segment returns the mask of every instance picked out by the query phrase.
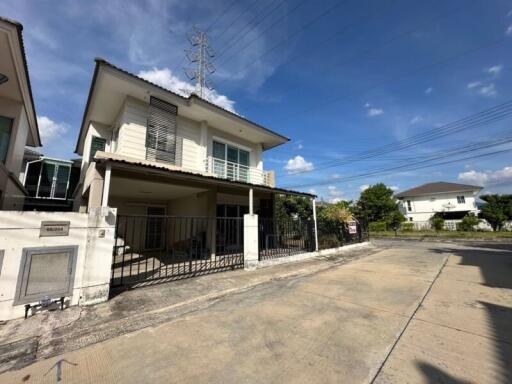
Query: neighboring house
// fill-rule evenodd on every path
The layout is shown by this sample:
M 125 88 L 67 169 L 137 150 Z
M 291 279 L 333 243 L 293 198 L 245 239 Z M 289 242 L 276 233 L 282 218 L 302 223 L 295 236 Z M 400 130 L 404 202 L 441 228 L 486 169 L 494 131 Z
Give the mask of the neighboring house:
M 96 59 L 96 65 L 75 153 L 82 155 L 81 177 L 76 197 L 76 209 L 82 211 L 95 207 L 106 206 L 117 208 L 120 215 L 157 215 L 197 217 L 241 217 L 252 210 L 262 217 L 273 217 L 274 194 L 282 193 L 314 197 L 309 194 L 275 188 L 275 172 L 264 170 L 262 152 L 288 142 L 288 138 L 217 106 L 195 95 L 184 97 L 131 74 L 101 59 Z
M 469 185 L 445 182 L 434 182 L 425 184 L 396 194 L 395 197 L 399 200 L 402 213 L 406 216 L 407 220 L 413 222 L 427 222 L 434 214 L 439 213 L 443 216 L 445 220 L 461 220 L 465 215 L 470 214 L 478 215 L 479 211 L 475 200 L 482 187 L 478 186 Z
M 20 179 L 25 146 L 37 147 L 41 145 L 24 48 L 22 36 L 22 24 L 0 17 L 0 210 L 19 210 L 23 208 L 26 191 Z
M 73 208 L 73 193 L 78 183 L 80 175 L 81 160 L 66 160 L 50 158 L 46 157 L 35 151 L 25 149 L 25 154 L 23 164 L 23 170 L 20 177 L 27 192 L 24 205 L 24 210 L 50 211 L 71 211 Z

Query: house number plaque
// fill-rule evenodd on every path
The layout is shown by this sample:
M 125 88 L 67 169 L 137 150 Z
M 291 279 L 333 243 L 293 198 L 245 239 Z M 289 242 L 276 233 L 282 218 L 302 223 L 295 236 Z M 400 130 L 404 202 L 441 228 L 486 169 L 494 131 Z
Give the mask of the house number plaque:
M 66 236 L 68 237 L 69 233 L 70 221 L 42 221 L 40 231 L 40 237 Z

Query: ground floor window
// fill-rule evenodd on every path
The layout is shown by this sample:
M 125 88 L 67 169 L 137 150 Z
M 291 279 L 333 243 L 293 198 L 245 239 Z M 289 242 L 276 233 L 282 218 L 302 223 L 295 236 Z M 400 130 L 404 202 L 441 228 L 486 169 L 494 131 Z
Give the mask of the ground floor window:
M 465 204 L 465 197 L 463 196 L 457 196 L 457 203 L 460 204 Z
M 234 205 L 221 204 L 217 205 L 217 217 L 223 217 L 221 218 L 230 217 L 237 217 L 242 218 L 244 215 L 249 213 L 249 209 L 248 206 L 238 205 Z

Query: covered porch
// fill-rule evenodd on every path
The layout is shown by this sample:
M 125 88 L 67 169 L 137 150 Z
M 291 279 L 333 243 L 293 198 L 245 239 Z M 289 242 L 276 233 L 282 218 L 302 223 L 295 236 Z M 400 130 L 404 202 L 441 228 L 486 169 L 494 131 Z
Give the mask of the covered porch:
M 259 215 L 262 231 L 275 230 L 270 224 L 274 217 L 275 195 L 289 192 L 284 190 L 175 170 L 111 159 L 98 159 L 91 170 L 88 187 L 82 198 L 90 207 L 94 205 L 117 208 L 118 215 L 112 269 L 112 286 L 143 285 L 155 280 L 167 280 L 244 267 L 244 214 Z M 273 233 L 262 238 L 276 238 Z M 275 247 L 275 240 L 266 246 Z

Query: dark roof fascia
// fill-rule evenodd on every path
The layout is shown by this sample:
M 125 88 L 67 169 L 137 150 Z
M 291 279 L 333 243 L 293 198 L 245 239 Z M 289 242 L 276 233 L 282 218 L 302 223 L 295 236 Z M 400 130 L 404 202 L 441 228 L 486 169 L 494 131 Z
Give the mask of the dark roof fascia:
M 167 168 L 123 160 L 119 159 L 105 158 L 101 158 L 94 160 L 98 163 L 117 163 L 144 168 L 149 168 L 160 171 L 169 173 L 180 176 L 187 177 L 197 178 L 203 181 L 212 181 L 233 186 L 246 187 L 271 192 L 275 192 L 285 194 L 312 198 L 316 198 L 316 195 L 308 193 L 278 188 L 274 188 L 262 185 L 242 182 L 219 178 L 212 176 L 203 175 L 179 170 L 172 170 Z
M 23 26 L 20 22 L 13 20 L 0 16 L 0 20 L 1 20 L 10 24 L 17 28 L 18 32 L 18 37 L 21 50 L 24 67 L 25 74 L 27 81 L 28 89 L 31 102 L 37 137 L 34 138 L 36 142 L 36 147 L 42 146 L 39 130 L 37 119 L 37 113 L 36 113 L 34 100 L 32 90 L 29 74 L 28 67 L 24 45 L 23 36 L 22 37 Z
M 82 121 L 75 149 L 75 153 L 80 155 L 79 150 L 79 146 L 81 138 L 85 128 L 86 120 L 89 110 L 93 92 L 95 87 L 100 65 L 101 59 L 97 58 L 95 60 L 96 62 L 94 71 L 90 86 L 87 100 L 82 119 Z
M 239 115 L 222 108 L 211 102 L 201 98 L 195 94 L 191 94 L 188 98 L 147 80 L 139 77 L 134 74 L 111 63 L 102 58 L 95 58 L 96 65 L 87 102 L 82 121 L 79 137 L 75 151 L 77 153 L 79 141 L 82 133 L 85 122 L 85 118 L 87 114 L 92 96 L 92 90 L 94 87 L 96 82 L 98 67 L 102 64 L 127 75 L 135 79 L 157 88 L 163 91 L 181 99 L 189 104 L 193 100 L 213 108 L 222 113 L 228 114 L 230 116 L 252 125 L 270 134 L 278 137 L 288 142 L 291 139 L 287 137 L 260 125 Z M 265 149 L 270 149 L 276 146 L 274 146 Z

